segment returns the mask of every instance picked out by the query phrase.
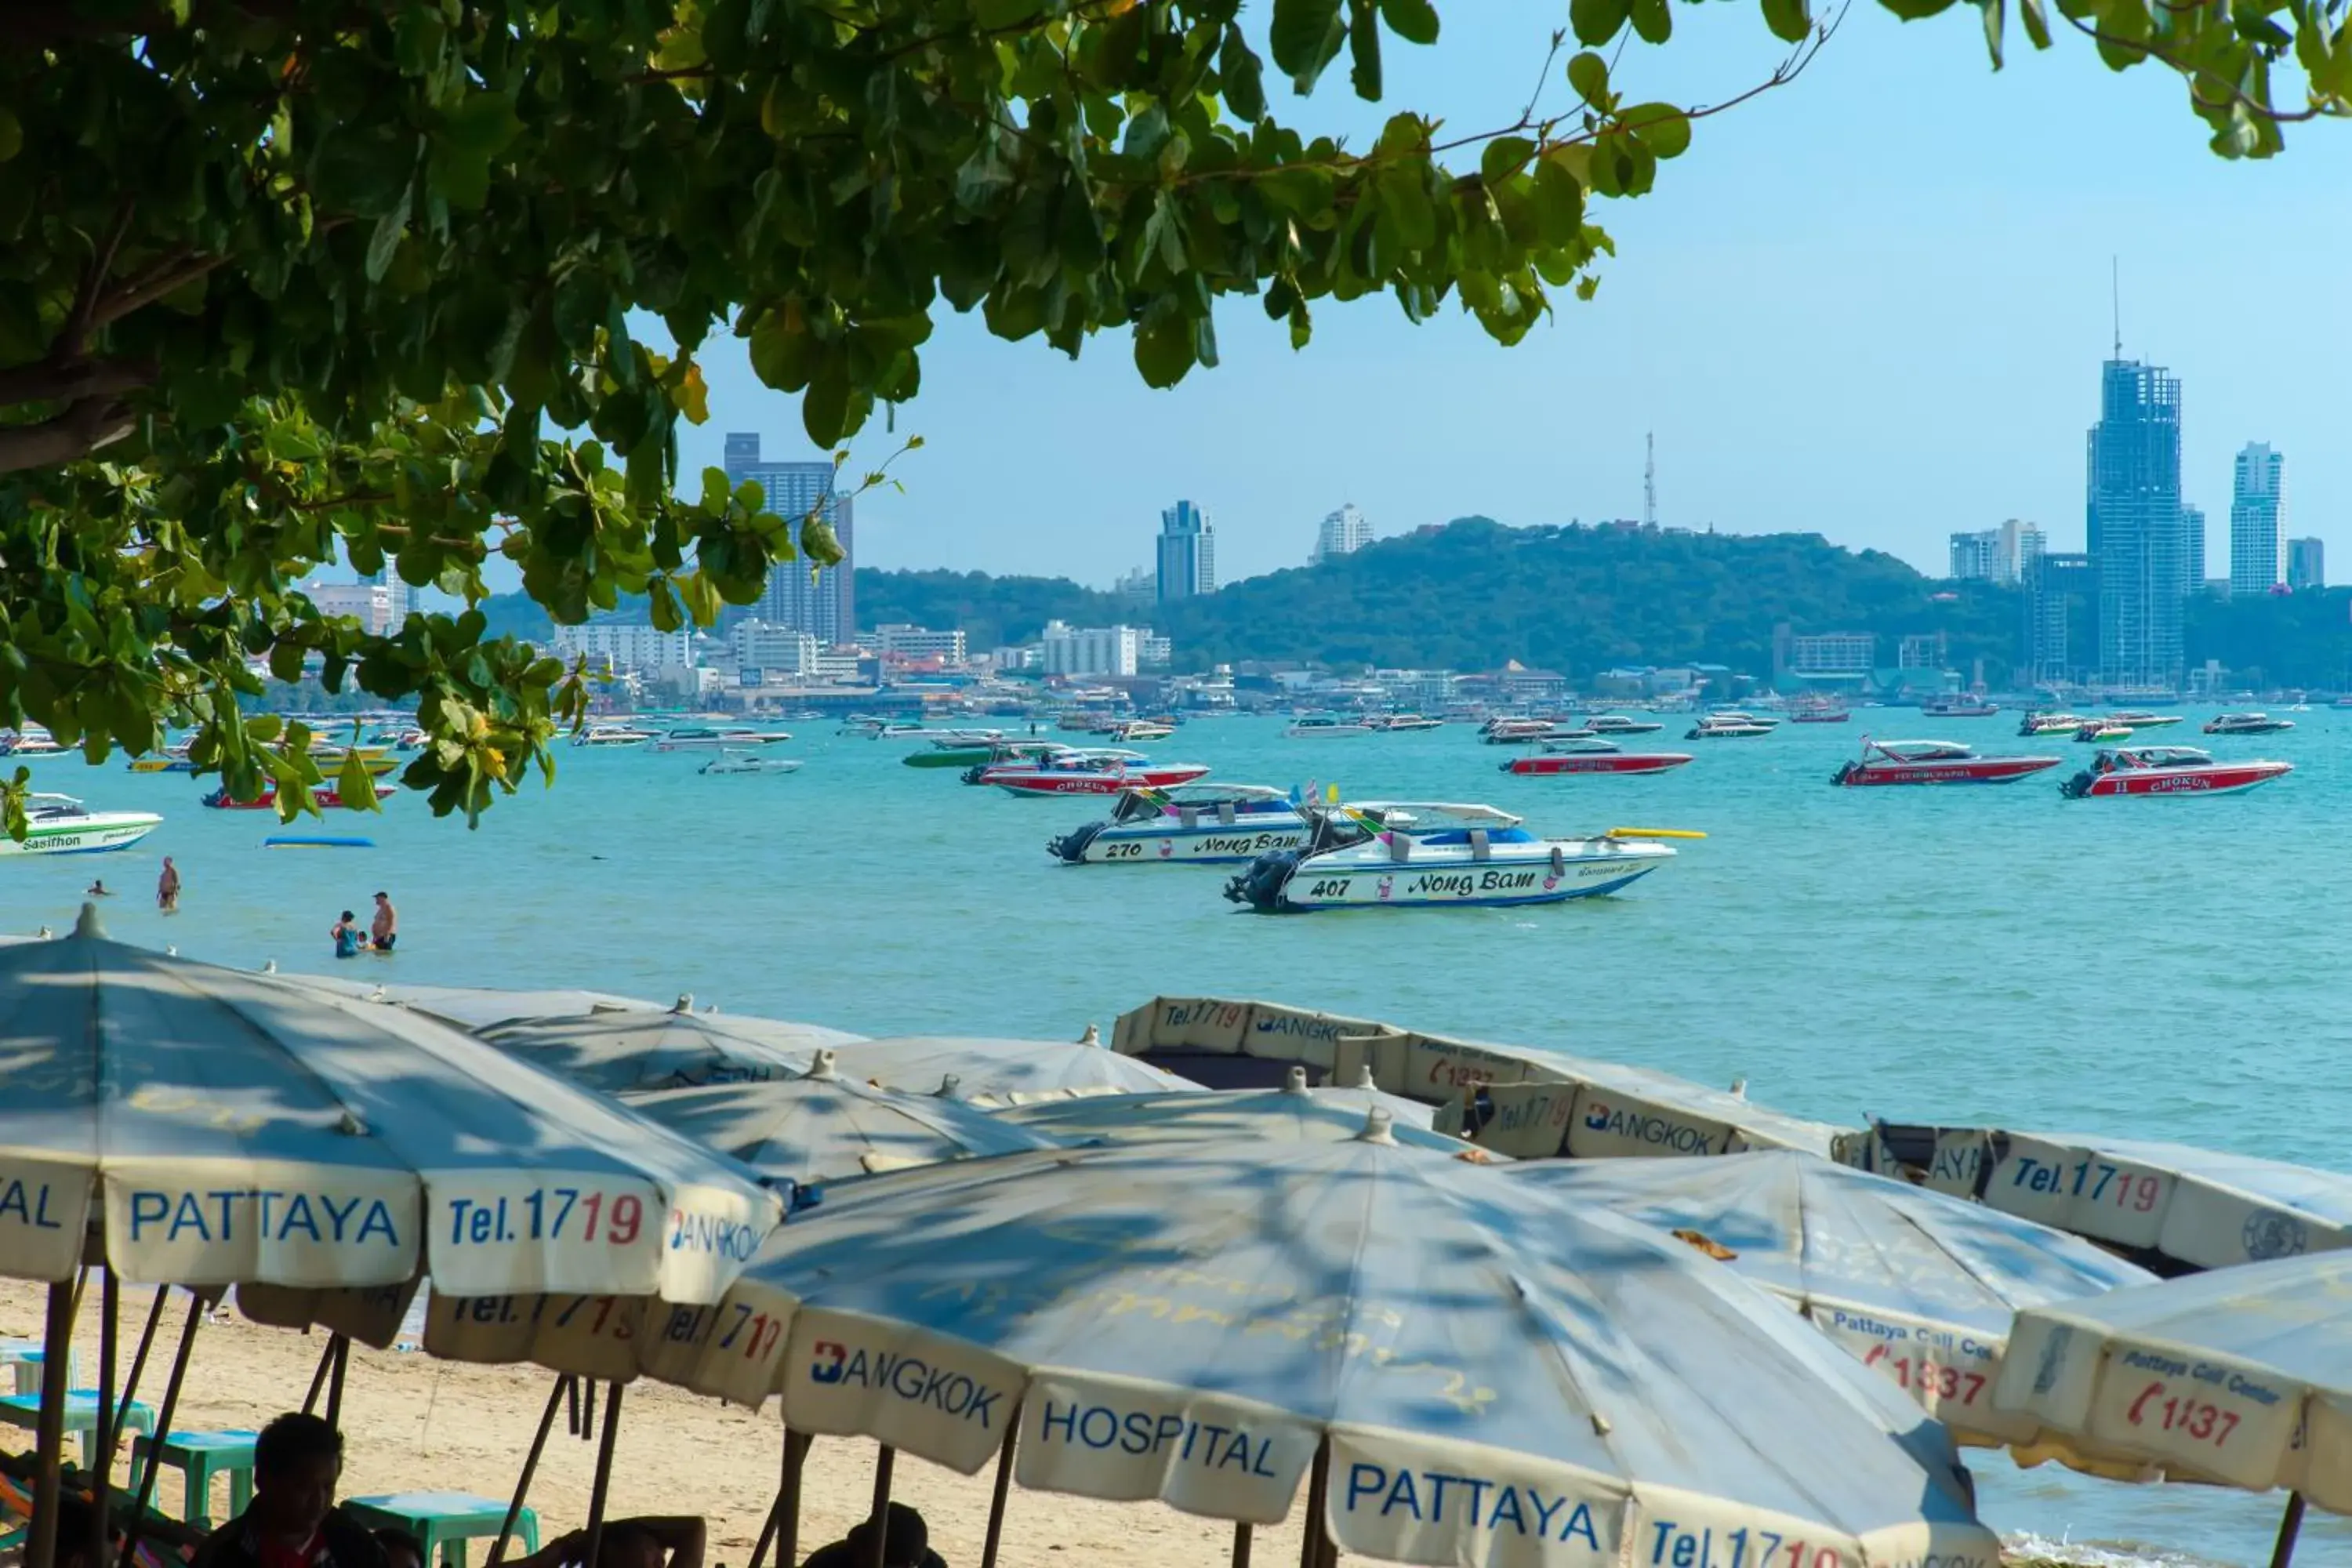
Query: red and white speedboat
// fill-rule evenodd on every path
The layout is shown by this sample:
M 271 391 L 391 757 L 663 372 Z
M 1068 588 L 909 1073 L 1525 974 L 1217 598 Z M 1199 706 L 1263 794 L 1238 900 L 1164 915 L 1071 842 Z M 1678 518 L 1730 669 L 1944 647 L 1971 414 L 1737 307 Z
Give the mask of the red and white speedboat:
M 234 798 L 225 787 L 215 789 L 202 797 L 200 803 L 205 807 L 216 809 L 247 810 L 273 809 L 277 803 L 277 792 L 274 786 L 265 786 L 257 798 L 247 802 Z M 346 804 L 333 785 L 325 785 L 310 790 L 312 804 L 322 810 L 345 808 Z M 399 786 L 377 782 L 373 790 L 379 800 L 399 793 Z M 350 809 L 359 809 L 355 804 Z
M 1016 796 L 1036 798 L 1072 795 L 1112 795 L 1139 787 L 1164 787 L 1192 782 L 1211 772 L 1206 764 L 1153 763 L 1140 753 L 1115 749 L 1070 750 L 1042 758 L 977 765 L 962 775 L 968 784 L 994 785 Z
M 1591 774 L 1643 774 L 1663 773 L 1692 762 L 1691 754 L 1666 752 L 1628 752 L 1611 742 L 1594 739 L 1551 743 L 1539 754 L 1519 757 L 1503 764 L 1501 771 L 1522 775 Z
M 2208 752 L 2192 747 L 2163 746 L 2101 750 L 2090 765 L 2060 786 L 2068 798 L 2126 795 L 2191 795 L 2233 793 L 2256 787 L 2292 771 L 2292 763 L 2275 760 L 2217 761 Z
M 2061 757 L 2042 755 L 1979 756 L 1965 744 L 1941 741 L 1896 741 L 1874 742 L 1864 736 L 1860 759 L 1843 763 L 1830 782 L 1840 786 L 1912 784 L 2005 784 L 2059 764 Z

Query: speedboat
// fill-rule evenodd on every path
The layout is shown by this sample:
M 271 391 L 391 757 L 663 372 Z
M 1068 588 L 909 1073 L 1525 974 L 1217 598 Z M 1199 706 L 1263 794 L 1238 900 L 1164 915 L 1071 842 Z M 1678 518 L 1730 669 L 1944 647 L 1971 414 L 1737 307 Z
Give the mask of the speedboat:
M 582 747 L 625 747 L 644 744 L 656 738 L 654 731 L 622 723 L 601 723 L 589 725 L 572 737 L 572 744 Z
M 1803 708 L 1791 714 L 1791 722 L 1801 724 L 1841 723 L 1848 721 L 1851 714 L 1847 709 L 1827 706 Z
M 1651 839 L 1662 830 L 1615 829 L 1597 837 L 1546 839 L 1526 830 L 1518 817 L 1489 805 L 1413 802 L 1376 802 L 1315 809 L 1319 833 L 1346 839 L 1330 847 L 1263 854 L 1228 884 L 1224 896 L 1265 912 L 1298 912 L 1353 907 L 1509 906 L 1558 902 L 1613 892 L 1664 865 L 1675 851 Z
M 1413 713 L 1384 715 L 1372 721 L 1372 727 L 1382 732 L 1412 732 L 1431 731 L 1443 727 L 1445 721 Z
M 2203 732 L 2211 735 L 2250 735 L 2272 733 L 2294 728 L 2294 721 L 2273 718 L 2263 712 L 2233 712 L 2221 714 L 2202 726 Z
M 1999 705 L 1977 698 L 1964 697 L 1944 697 L 1932 699 L 1922 704 L 1921 714 L 1927 718 L 1981 718 L 1993 716 L 2000 711 Z
M 60 794 L 29 794 L 25 799 L 26 834 L 22 841 L 0 833 L 0 856 L 21 854 L 56 854 L 105 852 L 123 849 L 145 837 L 163 820 L 159 815 L 145 812 L 90 811 L 79 800 Z
M 1517 717 L 1497 717 L 1490 719 L 1481 726 L 1480 733 L 1483 741 L 1490 744 L 1522 744 L 1552 737 L 1556 727 L 1551 721 Z
M 793 735 L 783 731 L 763 731 L 740 726 L 694 727 L 676 729 L 656 741 L 653 750 L 665 752 L 685 750 L 720 750 L 770 745 L 790 741 Z
M 1311 825 L 1304 812 L 1285 793 L 1266 785 L 1203 783 L 1157 789 L 1129 789 L 1120 792 L 1108 820 L 1090 823 L 1048 841 L 1048 852 L 1070 863 L 1245 863 L 1269 851 L 1301 848 L 1307 841 Z
M 730 748 L 721 750 L 719 754 L 698 767 L 697 773 L 714 775 L 763 774 L 785 774 L 799 771 L 804 764 L 799 760 L 765 756 Z
M 1907 784 L 2004 784 L 2061 764 L 2060 756 L 2023 755 L 1979 756 L 1965 744 L 1941 741 L 1874 741 L 1864 737 L 1859 760 L 1846 762 L 1832 778 L 1832 784 L 1843 786 Z
M 1067 752 L 1072 748 L 1060 742 L 1000 740 L 975 743 L 934 737 L 929 750 L 912 751 L 901 759 L 904 765 L 919 768 L 969 767 L 994 763 L 1032 760 Z
M 1759 721 L 1751 716 L 1717 713 L 1704 716 L 1696 727 L 1685 733 L 1685 740 L 1703 740 L 1760 737 L 1773 732 L 1773 726 Z
M 1371 726 L 1366 723 L 1345 720 L 1334 715 L 1321 714 L 1300 717 L 1285 731 L 1285 737 L 1293 739 L 1334 738 L 1368 735 L 1373 731 Z
M 1769 730 L 1777 727 L 1780 721 L 1776 717 L 1732 708 L 1717 708 L 1702 716 L 1702 722 L 1710 720 L 1729 723 L 1737 723 L 1759 726 Z
M 274 786 L 265 787 L 255 799 L 247 801 L 235 799 L 225 785 L 204 795 L 199 803 L 209 809 L 254 810 L 275 808 L 278 792 Z M 344 808 L 360 809 L 355 803 L 346 803 L 333 785 L 326 785 L 310 790 L 312 804 L 321 810 Z M 379 799 L 399 794 L 399 785 L 377 784 L 373 792 Z
M 2106 716 L 2108 722 L 2124 726 L 2134 731 L 2176 725 L 2183 722 L 2183 716 L 2177 714 L 2167 715 L 2141 710 L 2119 710 Z
M 358 753 L 360 763 L 372 776 L 380 778 L 389 773 L 399 765 L 396 758 L 384 754 L 380 749 L 363 748 Z M 352 753 L 343 747 L 313 748 L 310 756 L 323 773 L 340 773 Z
M 132 758 L 128 764 L 128 771 L 137 773 L 194 773 L 196 765 L 193 759 L 185 755 L 159 754 Z
M 1136 719 L 1120 721 L 1113 725 L 1108 732 L 1112 739 L 1124 744 L 1139 743 L 1171 738 L 1175 731 L 1172 725 L 1148 719 Z
M 1590 738 L 1574 741 L 1546 742 L 1542 753 L 1518 757 L 1502 764 L 1502 772 L 1522 775 L 1596 774 L 1643 774 L 1662 773 L 1689 763 L 1694 758 L 1688 753 L 1657 752 L 1628 752 L 1612 742 Z
M 67 753 L 68 749 L 55 740 L 50 731 L 40 726 L 28 724 L 13 732 L 0 731 L 0 755 L 21 761 L 28 761 Z
M 1207 764 L 1154 763 L 1138 752 L 1112 749 L 1067 751 L 1037 760 L 976 765 L 963 775 L 967 784 L 993 785 L 1018 797 L 1046 797 L 1058 795 L 1115 795 L 1136 786 L 1160 788 L 1193 782 L 1210 772 Z
M 2054 733 L 2068 733 L 2079 728 L 2085 721 L 2083 716 L 2060 712 L 2028 712 L 2022 719 L 2017 732 L 2021 738 Z
M 1664 727 L 1660 722 L 1619 714 L 1599 714 L 1585 720 L 1581 728 L 1595 737 L 1627 736 L 1660 732 Z
M 2112 740 L 2129 739 L 2134 732 L 2130 727 L 2111 720 L 2094 719 L 2084 721 L 2076 727 L 2073 739 L 2079 743 L 2093 743 Z
M 2090 765 L 2060 785 L 2066 798 L 2129 795 L 2233 793 L 2253 788 L 2293 771 L 2290 763 L 2263 760 L 2218 762 L 2208 752 L 2192 747 L 2163 746 L 2102 750 Z

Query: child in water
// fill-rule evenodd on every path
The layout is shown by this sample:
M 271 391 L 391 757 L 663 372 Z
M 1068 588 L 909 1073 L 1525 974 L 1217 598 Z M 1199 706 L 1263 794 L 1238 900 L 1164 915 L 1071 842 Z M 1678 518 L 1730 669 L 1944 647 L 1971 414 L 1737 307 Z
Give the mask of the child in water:
M 346 910 L 330 931 L 334 943 L 334 956 L 340 960 L 357 956 L 362 944 L 362 930 L 355 924 L 353 912 Z

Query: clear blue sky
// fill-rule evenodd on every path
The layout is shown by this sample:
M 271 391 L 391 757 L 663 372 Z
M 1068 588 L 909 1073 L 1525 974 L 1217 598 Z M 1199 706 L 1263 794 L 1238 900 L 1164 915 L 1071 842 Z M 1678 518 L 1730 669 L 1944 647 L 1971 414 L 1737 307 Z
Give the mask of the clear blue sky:
M 1220 310 L 1222 367 L 1156 394 L 1135 376 L 1125 333 L 1097 339 L 1076 364 L 1036 342 L 1007 344 L 951 316 L 926 348 L 923 394 L 898 419 L 928 444 L 901 466 L 908 492 L 860 502 L 859 563 L 1066 574 L 1099 585 L 1150 557 L 1160 507 L 1185 495 L 1210 510 L 1225 579 L 1302 563 L 1324 512 L 1352 499 L 1383 535 L 1473 512 L 1523 525 L 1640 514 L 1643 432 L 1656 432 L 1661 521 L 1741 531 L 1812 531 L 1942 572 L 1948 532 L 2023 516 L 2044 526 L 2055 549 L 2082 547 L 2084 441 L 2110 338 L 2109 256 L 2121 258 L 2125 352 L 2168 365 L 2185 381 L 2185 493 L 2207 510 L 2210 570 L 2225 571 L 2231 454 L 2253 438 L 2284 452 L 2288 533 L 2325 538 L 2336 575 L 2352 577 L 2352 454 L 2339 439 L 2352 324 L 2342 306 L 2342 258 L 2352 253 L 2352 130 L 2290 128 L 2286 155 L 2268 164 L 2226 163 L 2210 153 L 2177 78 L 2150 68 L 2115 77 L 2071 34 L 2039 56 L 2016 37 L 2006 71 L 1990 72 L 1973 6 L 1910 26 L 1861 4 L 1801 81 L 1705 123 L 1650 197 L 1594 205 L 1620 245 L 1594 302 L 1557 301 L 1555 321 L 1507 351 L 1455 313 L 1415 329 L 1385 296 L 1318 310 L 1316 342 L 1298 354 L 1249 299 Z M 1456 130 L 1502 125 L 1516 115 L 1565 5 L 1451 0 L 1435 48 L 1390 44 L 1388 104 L 1360 107 L 1339 66 L 1310 100 L 1276 99 L 1277 112 L 1305 128 L 1362 128 L 1399 106 L 1442 113 Z M 1617 79 L 1634 97 L 1718 101 L 1762 79 L 1783 51 L 1746 1 L 1675 9 L 1676 37 L 1662 50 L 1630 50 Z M 688 473 L 717 460 L 723 431 L 755 428 L 785 455 L 808 455 L 794 401 L 759 385 L 732 339 L 710 344 L 711 421 L 681 439 Z M 879 420 L 857 442 L 854 466 L 888 448 Z

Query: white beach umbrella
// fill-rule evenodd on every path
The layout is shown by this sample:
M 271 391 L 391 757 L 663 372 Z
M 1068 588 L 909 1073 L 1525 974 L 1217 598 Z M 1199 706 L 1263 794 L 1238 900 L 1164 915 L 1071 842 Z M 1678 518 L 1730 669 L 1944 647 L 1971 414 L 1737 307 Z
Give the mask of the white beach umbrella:
M 1361 1138 L 1343 1142 L 1196 1143 L 1085 1149 L 944 1166 L 856 1184 L 776 1234 L 715 1316 L 728 1323 L 756 1311 L 773 1327 L 772 1373 L 749 1363 L 732 1391 L 751 1397 L 781 1385 L 786 1426 L 798 1434 L 864 1435 L 969 1474 L 1003 1451 L 1026 1486 L 1116 1500 L 1161 1500 L 1190 1512 L 1254 1524 L 1280 1521 L 1312 1469 L 1310 1498 L 1340 1551 L 1398 1561 L 1458 1565 L 1729 1564 L 1849 1568 L 1905 1563 L 1995 1568 L 1999 1542 L 1975 1521 L 1949 1438 L 1902 1395 L 1729 1271 L 1639 1226 L 1571 1206 L 1472 1163 L 1396 1144 L 1377 1112 Z
M 803 1185 L 951 1160 L 1063 1147 L 1056 1138 L 1010 1123 L 982 1110 L 953 1100 L 881 1089 L 840 1074 L 830 1049 L 818 1051 L 813 1070 L 806 1077 L 679 1089 L 625 1097 L 634 1110 L 767 1176 Z
M 1003 1106 L 1087 1095 L 1205 1090 L 1187 1079 L 1108 1049 L 1091 1039 L 1076 1042 L 935 1037 L 899 1037 L 861 1041 L 839 1048 L 840 1069 L 887 1087 L 915 1092 L 939 1092 L 982 1106 Z
M 571 1017 L 541 1017 L 479 1029 L 480 1037 L 532 1062 L 605 1093 L 642 1092 L 716 1083 L 796 1077 L 809 1070 L 817 1050 L 859 1042 L 863 1037 L 818 1026 L 692 1011 L 690 997 L 682 996 L 673 1007 L 601 1011 Z
M 88 910 L 71 937 L 0 951 L 0 1275 L 51 1280 L 72 1279 L 95 1207 L 108 1265 L 125 1280 L 194 1286 L 401 1287 L 426 1270 L 448 1296 L 584 1291 L 709 1302 L 725 1289 L 740 1261 L 711 1247 L 678 1242 L 724 1230 L 734 1248 L 780 1222 L 778 1198 L 710 1152 L 447 1027 L 400 1009 L 357 1005 L 106 940 Z
M 2222 1268 L 2087 1300 L 2032 1308 L 2018 1314 L 1994 1396 L 1996 1409 L 2032 1422 L 2055 1437 L 2086 1439 L 2104 1447 L 2140 1456 L 2168 1471 L 2259 1490 L 2283 1486 L 2294 1491 L 2274 1563 L 2285 1563 L 2305 1499 L 2337 1513 L 2352 1513 L 2352 1252 L 2336 1252 Z
M 1426 1131 L 1430 1109 L 1370 1089 L 1309 1089 L 1304 1068 L 1291 1068 L 1281 1089 L 1094 1096 L 1037 1102 L 994 1111 L 994 1118 L 1066 1140 L 1096 1140 L 1122 1144 L 1222 1139 L 1339 1142 L 1358 1136 L 1371 1109 L 1388 1110 L 1399 1142 L 1455 1154 L 1474 1148 L 1460 1139 Z M 1391 1105 L 1402 1103 L 1420 1117 L 1417 1124 L 1397 1115 Z M 1482 1156 L 1501 1162 L 1509 1158 L 1478 1152 Z
M 622 1010 L 659 1011 L 660 1003 L 602 991 L 569 989 L 520 989 L 409 984 L 342 974 L 323 975 L 270 970 L 265 971 L 281 983 L 324 991 L 350 998 L 402 1005 L 461 1028 L 478 1030 L 505 1023 Z
M 1507 1173 L 1511 1179 L 1570 1203 L 1597 1205 L 1702 1246 L 1751 1281 L 1790 1303 L 1820 1330 L 1902 1388 L 1966 1440 L 2022 1443 L 2035 1436 L 2034 1424 L 1992 1410 L 1992 1388 L 2016 1310 L 2155 1282 L 2157 1277 L 2080 1238 L 1969 1203 L 1793 1151 L 1764 1151 L 1708 1160 L 1519 1163 Z

